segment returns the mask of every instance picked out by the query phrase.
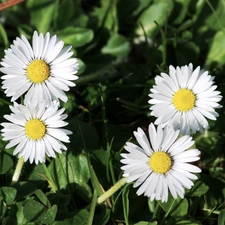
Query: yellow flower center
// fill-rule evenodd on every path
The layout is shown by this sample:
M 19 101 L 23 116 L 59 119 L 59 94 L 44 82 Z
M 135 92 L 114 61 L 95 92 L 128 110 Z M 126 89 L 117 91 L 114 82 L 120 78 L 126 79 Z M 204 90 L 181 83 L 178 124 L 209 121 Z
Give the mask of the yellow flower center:
M 25 132 L 28 137 L 33 140 L 37 140 L 42 138 L 45 135 L 46 131 L 46 126 L 41 120 L 37 119 L 32 119 L 28 121 L 25 126 Z
M 165 152 L 156 152 L 152 154 L 150 158 L 149 163 L 150 166 L 154 172 L 164 174 L 170 170 L 172 165 L 172 160 L 169 154 Z
M 195 105 L 196 97 L 192 91 L 188 90 L 183 88 L 176 92 L 173 97 L 172 102 L 176 108 L 177 110 L 181 111 L 186 112 L 192 109 Z
M 45 81 L 50 75 L 50 70 L 49 66 L 45 61 L 41 60 L 34 60 L 28 65 L 27 72 L 27 77 L 34 83 L 41 83 Z

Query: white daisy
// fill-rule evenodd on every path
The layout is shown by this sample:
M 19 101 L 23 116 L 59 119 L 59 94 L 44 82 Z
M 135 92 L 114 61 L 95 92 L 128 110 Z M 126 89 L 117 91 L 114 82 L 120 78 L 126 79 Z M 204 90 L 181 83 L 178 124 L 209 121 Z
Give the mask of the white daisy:
M 161 125 L 158 126 L 157 131 L 153 124 L 150 124 L 148 129 L 150 142 L 142 129 L 138 128 L 137 132 L 133 132 L 136 139 L 140 146 L 137 145 L 130 142 L 127 142 L 124 148 L 129 152 L 120 155 L 124 158 L 120 161 L 125 165 L 120 168 L 124 171 L 123 177 L 127 177 L 127 182 L 135 182 L 133 186 L 136 187 L 140 186 L 137 191 L 137 195 L 143 194 L 146 196 L 150 197 L 151 201 L 155 199 L 166 203 L 168 199 L 168 190 L 175 199 L 178 195 L 183 199 L 185 191 L 184 188 L 190 189 L 193 185 L 192 180 L 196 180 L 197 176 L 191 173 L 198 173 L 202 171 L 196 166 L 188 163 L 199 160 L 200 151 L 196 149 L 186 150 L 192 146 L 194 142 L 190 136 L 186 135 L 178 139 L 180 132 L 175 130 L 171 127 L 163 129 Z
M 180 129 L 182 134 L 190 134 L 190 132 L 196 133 L 196 131 L 200 131 L 202 133 L 204 129 L 208 129 L 209 125 L 206 119 L 216 120 L 218 114 L 214 109 L 222 107 L 218 103 L 222 98 L 219 91 L 216 91 L 217 86 L 213 84 L 214 77 L 210 75 L 209 76 L 207 71 L 201 70 L 198 66 L 193 72 L 193 65 L 189 63 L 189 66 L 177 67 L 176 69 L 172 66 L 169 67 L 169 76 L 165 73 L 161 73 L 161 76 L 156 76 L 155 80 L 156 84 L 151 90 L 152 94 L 148 95 L 152 98 L 148 102 L 154 106 L 149 107 L 152 111 L 151 115 L 157 117 L 155 124 L 157 125 L 162 124 L 162 126 L 171 125 L 176 129 Z
M 78 68 L 77 58 L 70 58 L 73 54 L 70 50 L 71 46 L 63 48 L 64 43 L 55 35 L 51 37 L 49 32 L 44 36 L 41 32 L 39 36 L 35 30 L 32 40 L 32 47 L 29 43 L 27 39 L 23 36 L 14 40 L 14 44 L 9 49 L 5 51 L 5 56 L 0 64 L 3 66 L 0 71 L 7 75 L 2 76 L 3 82 L 2 88 L 5 89 L 5 92 L 8 97 L 12 97 L 11 100 L 13 102 L 26 92 L 25 101 L 26 105 L 29 101 L 33 103 L 39 102 L 45 99 L 49 104 L 52 100 L 59 99 L 65 102 L 67 101 L 67 97 L 64 91 L 68 91 L 70 86 L 71 87 L 75 86 L 74 80 L 79 79 L 76 75 Z
M 63 120 L 68 116 L 62 112 L 66 109 L 58 109 L 59 102 L 55 101 L 50 105 L 47 105 L 43 102 L 34 106 L 31 104 L 23 105 L 15 103 L 14 102 L 14 106 L 10 106 L 12 113 L 9 115 L 5 115 L 4 118 L 11 122 L 4 122 L 0 124 L 3 126 L 2 132 L 3 140 L 10 142 L 6 146 L 6 148 L 11 148 L 15 146 L 14 155 L 18 154 L 18 158 L 23 157 L 25 162 L 29 159 L 30 163 L 33 163 L 33 161 L 37 164 L 40 162 L 45 162 L 46 155 L 50 157 L 56 157 L 55 152 L 61 153 L 61 150 L 67 150 L 67 148 L 62 142 L 69 143 L 69 139 L 68 135 L 72 133 L 68 130 L 61 128 L 69 124 Z

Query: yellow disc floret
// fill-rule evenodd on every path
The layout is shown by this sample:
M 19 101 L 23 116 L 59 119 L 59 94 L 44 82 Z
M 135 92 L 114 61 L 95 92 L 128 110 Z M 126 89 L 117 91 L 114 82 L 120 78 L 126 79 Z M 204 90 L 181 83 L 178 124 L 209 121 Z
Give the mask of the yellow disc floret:
M 27 70 L 27 77 L 34 83 L 41 83 L 45 81 L 50 75 L 50 70 L 49 66 L 45 61 L 41 60 L 34 60 L 28 65 Z
M 41 120 L 37 119 L 32 119 L 28 121 L 25 126 L 25 132 L 28 138 L 29 138 L 33 140 L 37 140 L 42 138 L 46 133 L 46 126 Z
M 172 165 L 172 160 L 169 154 L 165 152 L 160 151 L 152 154 L 149 161 L 149 164 L 151 168 L 154 172 L 164 174 L 170 170 Z
M 178 90 L 174 95 L 172 99 L 172 103 L 173 103 L 177 110 L 181 111 L 186 112 L 192 109 L 195 105 L 196 97 L 192 91 L 187 89 L 181 88 L 183 89 Z

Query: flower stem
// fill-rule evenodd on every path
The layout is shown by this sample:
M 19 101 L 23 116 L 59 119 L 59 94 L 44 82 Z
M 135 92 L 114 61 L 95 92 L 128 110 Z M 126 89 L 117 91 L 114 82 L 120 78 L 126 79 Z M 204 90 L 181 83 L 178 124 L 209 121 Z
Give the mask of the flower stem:
M 12 180 L 13 182 L 17 182 L 20 176 L 21 172 L 24 162 L 24 160 L 22 156 L 21 159 L 20 157 L 17 163 L 16 168 L 13 175 Z
M 97 192 L 95 189 L 94 191 L 91 204 L 90 209 L 90 214 L 87 225 L 92 225 L 93 223 L 94 214 L 97 200 Z
M 98 204 L 100 204 L 107 200 L 110 196 L 111 196 L 126 183 L 126 178 L 123 178 L 121 179 L 107 191 L 103 194 L 97 199 Z

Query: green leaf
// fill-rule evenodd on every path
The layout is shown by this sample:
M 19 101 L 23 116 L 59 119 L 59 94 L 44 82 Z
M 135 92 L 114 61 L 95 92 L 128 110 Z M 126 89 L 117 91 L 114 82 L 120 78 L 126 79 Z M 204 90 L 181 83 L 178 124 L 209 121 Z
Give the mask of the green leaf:
M 70 224 L 79 225 L 87 225 L 88 220 L 89 216 L 89 212 L 85 209 L 83 209 L 79 211 L 73 218 L 69 218 L 65 220 L 61 221 L 56 221 L 51 224 L 53 225 L 72 225 Z
M 116 31 L 117 29 L 117 25 L 116 6 L 116 1 L 110 1 L 100 0 L 98 6 L 101 6 L 99 7 L 93 7 L 93 9 L 91 13 L 90 14 L 89 19 L 91 27 L 92 27 L 95 29 L 104 27 L 106 30 L 110 31 L 114 28 Z
M 73 218 L 73 222 L 72 224 L 86 225 L 89 217 L 89 212 L 85 209 L 83 209 L 79 211 L 80 212 L 76 214 Z
M 16 196 L 17 190 L 15 188 L 9 187 L 1 187 L 0 190 L 0 199 L 4 201 L 6 205 L 9 205 L 13 203 Z
M 185 225 L 201 225 L 203 224 L 199 221 L 192 219 L 187 219 L 189 220 L 184 220 L 178 221 L 177 220 L 176 225 L 182 225 L 180 224 Z
M 136 225 L 156 225 L 159 223 L 155 221 L 156 222 L 152 222 L 140 221 L 140 222 L 133 224 Z
M 7 33 L 5 29 L 4 28 L 0 22 L 0 41 L 2 38 L 5 47 L 7 47 L 9 43 Z
M 129 54 L 130 50 L 131 50 L 130 45 L 126 38 L 124 36 L 117 34 L 115 34 L 111 36 L 106 45 L 102 49 L 102 53 L 104 54 L 108 54 L 119 57 L 125 57 Z
M 57 213 L 58 207 L 57 205 L 54 205 L 50 208 L 49 208 L 43 216 L 42 221 L 41 219 L 42 224 L 49 224 L 54 222 L 55 218 Z
M 59 32 L 59 36 L 63 42 L 64 41 L 67 44 L 69 44 L 73 46 L 75 48 L 80 47 L 92 41 L 94 36 L 94 34 L 92 30 L 87 28 L 75 27 L 66 27 L 66 28 L 62 30 Z
M 208 189 L 209 191 L 209 186 L 208 186 L 200 180 L 197 180 L 192 188 L 188 191 L 187 190 L 188 195 L 189 195 L 193 197 L 198 197 L 206 193 L 207 193 Z
M 184 20 L 187 15 L 188 11 L 189 3 L 190 5 L 191 0 L 184 0 L 186 1 L 180 0 L 175 0 L 174 3 L 175 3 L 174 5 L 174 9 L 172 13 L 172 16 L 174 16 L 174 20 L 173 23 L 176 24 L 181 24 Z
M 27 220 L 29 222 L 37 222 L 42 220 L 42 216 L 44 215 L 45 211 L 45 206 L 35 200 L 31 199 L 27 200 L 25 204 L 23 209 L 24 215 L 24 216 Z
M 13 160 L 11 156 L 4 152 L 0 152 L 0 174 L 4 174 L 8 172 L 14 165 L 14 164 Z
M 28 224 L 28 223 L 24 216 L 23 211 L 23 206 L 24 202 L 16 202 L 16 204 L 13 204 L 10 208 L 8 214 L 7 221 L 6 219 L 6 224 L 9 225 L 15 224 L 22 225 Z
M 73 145 L 71 140 L 71 146 L 73 146 L 74 151 L 69 150 L 66 152 L 61 153 L 63 154 L 59 154 L 57 158 L 50 163 L 49 169 L 52 174 L 57 186 L 58 186 L 58 189 L 64 189 L 70 192 L 74 192 L 75 190 L 81 193 L 84 197 L 89 198 L 91 197 L 92 192 L 88 184 L 87 183 L 90 177 L 90 173 L 87 159 L 85 155 L 86 154 L 81 153 L 79 154 L 83 148 L 83 143 L 78 143 L 83 140 L 82 139 L 77 142 L 76 141 L 79 137 L 75 137 L 73 141 L 75 141 L 76 145 Z M 77 128 L 80 129 L 80 127 Z
M 30 182 L 35 184 L 39 189 L 42 189 L 46 187 L 46 182 L 47 184 L 46 177 L 43 175 L 45 175 L 45 171 L 43 166 L 40 162 L 40 164 L 34 166 L 32 165 L 26 165 L 26 169 L 30 171 L 29 178 L 28 176 L 28 181 L 30 181 Z
M 224 49 L 225 43 L 225 32 L 223 31 L 218 31 L 215 35 L 212 41 L 212 43 L 209 50 L 206 61 L 205 66 L 208 67 L 211 65 L 215 66 L 222 65 L 224 64 L 225 60 L 225 47 Z
M 138 19 L 137 24 L 136 34 L 140 35 L 144 35 L 144 31 L 145 31 L 148 36 L 152 37 L 157 34 L 157 33 L 159 29 L 154 21 L 155 21 L 161 26 L 163 26 L 166 22 L 173 8 L 173 6 L 174 4 L 172 0 L 169 0 L 165 1 L 155 1 L 153 5 L 152 3 L 141 15 Z M 142 25 L 142 26 L 140 25 L 141 23 Z M 143 29 L 142 28 L 143 25 Z
M 225 210 L 221 210 L 219 214 L 218 221 L 218 225 L 224 225 L 225 223 Z
M 39 189 L 35 191 L 35 194 L 37 197 L 45 206 L 50 207 L 51 205 L 48 199 L 43 192 Z
M 57 3 L 59 1 L 55 1 L 37 0 L 39 1 L 33 0 L 27 0 L 26 2 L 27 6 L 31 13 L 31 24 L 36 28 L 38 32 L 42 32 L 45 33 L 48 31 L 49 31 L 51 24 L 53 20 L 56 9 Z
M 187 199 L 181 199 L 178 197 L 177 199 L 173 199 L 173 198 L 171 195 L 168 200 L 168 202 L 164 203 L 163 204 L 160 200 L 158 203 L 165 212 L 168 213 L 169 211 L 169 215 L 173 217 L 181 217 L 187 215 L 188 209 L 188 203 Z

